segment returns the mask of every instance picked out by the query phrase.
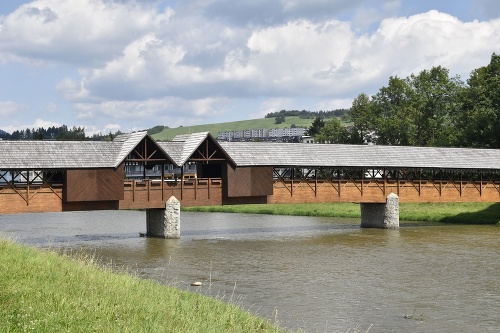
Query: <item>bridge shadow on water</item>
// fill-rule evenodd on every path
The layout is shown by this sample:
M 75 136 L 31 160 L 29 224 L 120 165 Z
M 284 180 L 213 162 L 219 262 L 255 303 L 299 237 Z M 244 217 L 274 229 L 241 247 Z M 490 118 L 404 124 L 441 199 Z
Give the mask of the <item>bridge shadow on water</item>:
M 443 218 L 439 222 L 454 224 L 500 224 L 500 203 L 493 203 L 485 209 L 479 211 L 462 213 L 456 215 Z

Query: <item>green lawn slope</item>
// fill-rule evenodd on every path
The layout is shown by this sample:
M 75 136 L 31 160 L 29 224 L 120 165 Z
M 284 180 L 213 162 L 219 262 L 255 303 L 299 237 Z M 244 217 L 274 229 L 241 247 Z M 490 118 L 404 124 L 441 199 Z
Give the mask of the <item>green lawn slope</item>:
M 96 265 L 93 258 L 76 259 L 19 245 L 0 237 L 0 332 L 33 332 L 42 333 L 65 332 L 123 332 L 161 332 L 283 332 L 265 320 L 254 316 L 238 307 L 200 294 L 182 291 L 148 280 L 142 280 L 126 274 L 117 274 L 108 269 Z
M 496 224 L 500 225 L 500 203 L 400 203 L 399 209 L 401 221 L 415 221 L 438 222 L 461 224 Z M 332 217 L 361 218 L 359 203 L 300 203 L 298 204 L 249 204 L 217 206 L 205 206 L 183 207 L 183 211 L 212 212 L 245 213 L 279 215 L 310 216 Z

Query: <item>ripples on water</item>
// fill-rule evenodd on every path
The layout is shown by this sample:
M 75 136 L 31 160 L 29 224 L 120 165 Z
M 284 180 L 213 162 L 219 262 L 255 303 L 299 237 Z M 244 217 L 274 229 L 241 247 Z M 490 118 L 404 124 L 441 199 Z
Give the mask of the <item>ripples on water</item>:
M 342 219 L 211 213 L 181 213 L 181 240 L 167 240 L 138 237 L 145 231 L 145 213 L 135 211 L 107 211 L 13 215 L 0 215 L 0 231 L 24 243 L 41 247 L 89 251 L 117 265 L 130 267 L 140 276 L 233 301 L 255 313 L 273 320 L 277 317 L 282 326 L 294 329 L 301 328 L 308 332 L 353 332 L 357 327 L 360 332 L 461 332 L 499 332 L 500 276 L 500 228 L 493 226 L 462 226 L 403 224 L 399 230 L 359 229 L 359 221 Z M 189 287 L 193 281 L 204 281 L 203 287 Z

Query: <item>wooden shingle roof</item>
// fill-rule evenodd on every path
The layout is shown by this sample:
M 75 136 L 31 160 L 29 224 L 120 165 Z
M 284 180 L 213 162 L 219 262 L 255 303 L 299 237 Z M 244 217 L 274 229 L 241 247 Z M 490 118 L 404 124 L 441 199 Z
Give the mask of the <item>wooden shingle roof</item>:
M 136 132 L 138 133 L 125 134 L 117 136 L 112 142 L 100 141 L 29 141 L 25 140 L 17 141 L 0 141 L 0 170 L 19 169 L 67 169 L 90 168 L 115 168 L 119 166 L 142 139 L 149 135 L 145 132 Z
M 175 162 L 179 166 L 184 165 L 193 155 L 200 147 L 205 140 L 209 140 L 220 150 L 222 154 L 226 156 L 228 160 L 232 162 L 231 157 L 227 155 L 227 154 L 217 141 L 213 138 L 209 132 L 198 132 L 200 133 L 185 134 L 176 136 L 172 141 L 168 142 L 157 142 L 164 150 Z
M 114 138 L 113 143 L 117 145 L 120 145 L 120 149 L 117 155 L 116 154 L 115 165 L 117 166 L 126 158 L 139 143 L 140 141 L 148 135 L 144 130 L 143 132 L 139 132 L 124 134 L 119 135 Z
M 61 169 L 84 168 L 114 168 L 116 164 L 116 156 L 120 146 L 111 142 L 75 141 L 7 141 L 2 140 L 0 143 L 0 170 L 17 169 Z
M 158 143 L 145 131 L 141 132 L 136 132 L 128 134 L 122 134 L 116 137 L 113 141 L 116 145 L 121 145 L 121 149 L 116 157 L 116 167 L 120 164 L 133 152 L 135 153 L 133 159 L 140 157 L 142 159 L 151 159 L 156 162 L 163 159 L 171 163 L 175 163 L 172 159 Z M 150 151 L 144 146 L 149 146 Z M 140 143 L 145 139 L 143 144 Z M 138 146 L 141 144 L 141 147 Z
M 202 157 L 208 159 L 212 153 L 220 160 L 225 159 L 236 166 L 333 167 L 404 168 L 441 169 L 500 170 L 500 149 L 492 149 L 453 148 L 351 145 L 288 143 L 244 142 L 218 142 L 207 132 L 197 133 L 176 137 L 172 142 L 155 142 L 145 131 L 118 136 L 113 142 L 79 141 L 0 141 L 0 170 L 66 169 L 85 168 L 117 168 L 144 138 L 151 140 L 153 145 L 161 150 L 161 156 L 180 167 L 196 154 L 198 159 Z M 206 154 L 202 146 L 209 143 L 211 148 L 210 154 Z
M 178 142 L 169 141 L 165 142 L 158 142 L 159 145 L 174 162 L 175 166 L 181 166 L 182 164 L 183 157 L 184 153 L 184 143 L 182 142 Z
M 500 150 L 494 149 L 446 148 L 424 147 L 362 145 L 316 144 L 294 143 L 237 142 L 221 142 L 220 144 L 238 166 L 286 166 L 309 167 L 338 167 L 411 168 L 464 169 L 485 169 L 500 170 Z

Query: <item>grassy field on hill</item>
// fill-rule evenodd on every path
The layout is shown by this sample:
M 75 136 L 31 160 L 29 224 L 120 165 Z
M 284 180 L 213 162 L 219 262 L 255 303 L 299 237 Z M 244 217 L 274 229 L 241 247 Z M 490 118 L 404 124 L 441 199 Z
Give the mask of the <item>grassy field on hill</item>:
M 151 135 L 155 140 L 164 141 L 172 140 L 177 135 L 209 131 L 215 138 L 219 132 L 224 131 L 240 130 L 264 128 L 269 129 L 291 127 L 291 125 L 295 125 L 298 127 L 309 127 L 312 123 L 314 119 L 303 119 L 296 116 L 285 117 L 285 122 L 279 124 L 275 124 L 275 118 L 264 118 L 240 121 L 190 126 L 164 129 L 162 132 Z

